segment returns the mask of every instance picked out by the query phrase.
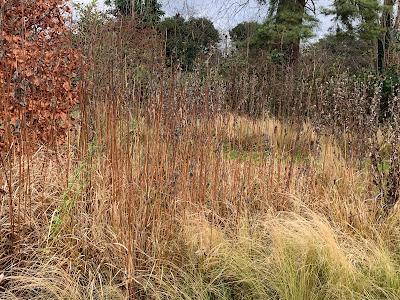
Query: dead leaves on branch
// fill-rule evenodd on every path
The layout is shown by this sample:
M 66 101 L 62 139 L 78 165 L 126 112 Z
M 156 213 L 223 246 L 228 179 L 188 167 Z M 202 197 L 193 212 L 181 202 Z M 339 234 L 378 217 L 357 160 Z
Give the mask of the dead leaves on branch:
M 78 103 L 81 87 L 79 80 L 82 75 L 83 60 L 79 50 L 72 46 L 70 28 L 68 24 L 71 14 L 67 0 L 0 0 L 0 150 L 6 149 L 16 142 L 23 140 L 25 144 L 33 147 L 40 143 L 48 144 L 61 143 L 64 139 L 70 123 L 69 111 Z

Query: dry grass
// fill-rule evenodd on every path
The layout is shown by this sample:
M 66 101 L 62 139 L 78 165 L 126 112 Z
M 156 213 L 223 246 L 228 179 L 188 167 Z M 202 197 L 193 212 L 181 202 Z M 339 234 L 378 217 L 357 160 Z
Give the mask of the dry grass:
M 377 103 L 377 94 L 368 95 L 368 87 L 341 75 L 327 81 L 317 77 L 309 87 L 306 80 L 298 80 L 293 72 L 282 74 L 276 70 L 268 70 L 269 80 L 247 74 L 232 74 L 232 82 L 225 82 L 215 70 L 185 74 L 164 68 L 159 62 L 163 49 L 152 32 L 139 46 L 146 49 L 151 42 L 157 45 L 143 58 L 135 45 L 139 32 L 130 30 L 132 24 L 117 21 L 110 30 L 106 26 L 87 33 L 82 47 L 93 61 L 81 105 L 72 113 L 80 123 L 70 133 L 64 146 L 52 150 L 42 147 L 35 154 L 19 153 L 14 149 L 5 156 L 0 172 L 0 299 L 364 299 L 397 299 L 400 292 L 400 216 L 397 206 L 384 208 L 382 202 L 399 198 L 392 191 L 399 187 L 398 165 L 395 161 L 399 123 L 387 128 L 377 123 L 376 111 L 369 112 L 368 107 Z M 308 67 L 303 78 L 314 78 L 314 72 Z M 392 162 L 387 167 L 378 155 Z M 368 156 L 376 145 L 375 156 Z
M 13 238 L 7 215 L 7 197 L 2 197 L 1 268 L 5 276 L 0 284 L 1 299 L 123 299 L 127 298 L 186 299 L 395 299 L 399 291 L 398 279 L 398 214 L 396 209 L 384 220 L 379 219 L 379 207 L 370 184 L 370 170 L 367 159 L 361 168 L 345 157 L 343 151 L 331 137 L 318 138 L 309 125 L 289 126 L 271 118 L 254 120 L 230 114 L 191 119 L 184 125 L 178 124 L 178 117 L 161 119 L 156 113 L 144 118 L 99 107 L 93 125 L 94 138 L 86 143 L 78 135 L 72 134 L 68 145 L 53 153 L 43 148 L 30 158 L 29 191 L 23 198 L 18 190 L 28 188 L 20 183 L 18 163 L 12 171 L 14 204 L 22 201 L 16 208 L 15 232 Z M 111 114 L 118 114 L 117 122 L 101 122 L 112 118 Z

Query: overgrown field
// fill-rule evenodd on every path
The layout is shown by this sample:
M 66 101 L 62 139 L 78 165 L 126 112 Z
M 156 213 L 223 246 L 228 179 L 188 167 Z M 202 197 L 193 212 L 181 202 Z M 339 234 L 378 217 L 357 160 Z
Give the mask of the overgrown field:
M 397 206 L 400 185 L 398 100 L 395 94 L 387 104 L 391 117 L 382 122 L 379 105 L 383 101 L 378 85 L 343 74 L 327 74 L 312 65 L 300 66 L 301 72 L 267 66 L 264 75 L 248 70 L 217 70 L 208 66 L 188 73 L 165 67 L 158 62 L 163 50 L 152 38 L 151 32 L 126 34 L 122 22 L 113 28 L 96 28 L 78 42 L 90 61 L 88 73 L 81 78 L 82 90 L 79 103 L 69 115 L 75 120 L 63 143 L 53 147 L 28 147 L 20 140 L 0 156 L 0 299 L 283 299 L 287 300 L 330 299 L 400 299 L 400 212 Z M 154 46 L 143 54 L 137 48 Z
M 82 128 L 69 136 L 69 144 L 53 153 L 41 147 L 28 161 L 15 162 L 9 173 L 15 205 L 13 230 L 7 217 L 8 194 L 2 197 L 1 241 L 1 264 L 4 274 L 1 284 L 1 299 L 177 299 L 397 299 L 400 292 L 399 211 L 395 208 L 384 218 L 377 197 L 379 191 L 372 186 L 370 160 L 357 161 L 351 158 L 339 141 L 327 136 L 319 139 L 307 122 L 298 127 L 280 122 L 270 117 L 252 119 L 231 114 L 216 114 L 211 117 L 181 113 L 172 118 L 165 117 L 155 109 L 144 118 L 137 118 L 122 110 L 100 107 L 94 114 L 91 139 L 84 142 Z M 25 173 L 26 182 L 20 184 L 20 172 Z

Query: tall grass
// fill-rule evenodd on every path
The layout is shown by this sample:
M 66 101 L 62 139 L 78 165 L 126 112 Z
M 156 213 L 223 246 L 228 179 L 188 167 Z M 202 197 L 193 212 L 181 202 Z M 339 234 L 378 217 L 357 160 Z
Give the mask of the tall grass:
M 8 184 L 5 195 L 1 195 L 0 239 L 0 299 L 397 299 L 400 292 L 399 212 L 394 202 L 389 209 L 381 204 L 392 187 L 396 188 L 396 165 L 390 158 L 395 153 L 396 119 L 391 127 L 378 124 L 376 112 L 367 111 L 367 103 L 379 101 L 377 92 L 369 94 L 364 85 L 337 75 L 323 86 L 300 84 L 291 72 L 283 80 L 276 70 L 270 70 L 271 78 L 252 77 L 247 73 L 236 74 L 238 82 L 227 82 L 213 69 L 186 74 L 165 68 L 158 62 L 163 50 L 149 32 L 129 31 L 130 24 L 121 22 L 112 29 L 98 28 L 81 42 L 92 62 L 84 101 L 72 113 L 79 122 L 70 133 L 66 144 L 53 151 L 43 147 L 31 156 L 8 156 L 1 184 Z M 137 58 L 136 40 L 158 45 L 145 54 L 147 60 Z M 12 204 L 14 225 L 9 216 L 8 202 Z M 367 155 L 376 145 L 375 160 Z M 302 107 L 308 114 L 294 112 Z

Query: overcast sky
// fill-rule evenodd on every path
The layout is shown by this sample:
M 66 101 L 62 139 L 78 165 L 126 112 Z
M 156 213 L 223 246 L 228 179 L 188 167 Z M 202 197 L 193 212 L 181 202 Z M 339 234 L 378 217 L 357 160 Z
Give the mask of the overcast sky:
M 225 32 L 239 23 L 246 20 L 257 20 L 261 21 L 266 15 L 267 7 L 258 5 L 256 0 L 161 0 L 162 6 L 167 16 L 173 16 L 178 12 L 183 16 L 188 17 L 192 16 L 199 17 L 206 17 L 213 21 L 216 27 L 221 31 Z M 319 27 L 316 31 L 316 35 L 320 36 L 324 35 L 332 24 L 329 18 L 320 16 L 321 21 Z M 315 0 L 318 12 L 323 6 L 327 7 L 333 1 L 327 0 Z M 74 0 L 74 2 L 88 3 L 92 0 Z M 100 6 L 104 9 L 104 0 L 98 0 Z M 242 4 L 248 2 L 247 6 Z

